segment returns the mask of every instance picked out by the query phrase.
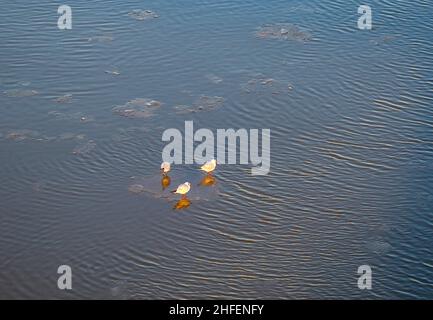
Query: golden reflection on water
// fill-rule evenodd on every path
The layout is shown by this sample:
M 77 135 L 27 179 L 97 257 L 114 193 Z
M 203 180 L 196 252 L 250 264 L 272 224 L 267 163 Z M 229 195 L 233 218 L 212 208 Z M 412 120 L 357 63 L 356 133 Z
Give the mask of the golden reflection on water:
M 207 175 L 203 177 L 203 178 L 198 185 L 199 186 L 213 186 L 217 182 L 216 178 L 212 175 L 211 174 L 207 174 Z
M 162 179 L 161 180 L 162 189 L 163 191 L 168 187 L 169 187 L 171 182 L 171 178 L 167 175 L 163 175 Z
M 191 204 L 191 201 L 186 197 L 182 197 L 175 205 L 173 208 L 175 210 L 180 210 L 188 208 Z

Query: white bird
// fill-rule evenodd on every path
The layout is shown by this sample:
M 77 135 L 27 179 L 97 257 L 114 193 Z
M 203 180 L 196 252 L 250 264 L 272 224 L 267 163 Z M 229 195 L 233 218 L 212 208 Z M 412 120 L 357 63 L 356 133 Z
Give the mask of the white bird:
M 206 172 L 209 173 L 215 170 L 216 166 L 217 163 L 215 159 L 212 159 L 204 164 L 201 168 L 201 170 Z
M 161 170 L 164 174 L 168 173 L 171 169 L 171 167 L 170 163 L 166 162 L 163 162 L 161 165 Z
M 186 182 L 178 186 L 179 187 L 175 190 L 171 192 L 175 193 L 180 194 L 183 196 L 189 192 L 191 188 L 191 184 L 188 182 Z

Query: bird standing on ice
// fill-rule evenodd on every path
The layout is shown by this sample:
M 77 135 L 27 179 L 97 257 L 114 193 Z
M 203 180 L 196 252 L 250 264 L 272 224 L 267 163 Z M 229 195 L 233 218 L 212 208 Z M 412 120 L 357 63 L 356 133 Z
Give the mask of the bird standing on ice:
M 173 193 L 180 194 L 183 196 L 181 197 L 186 197 L 186 194 L 190 191 L 191 187 L 191 184 L 188 182 L 186 182 L 178 186 L 179 187 L 175 190 L 171 192 Z
M 167 174 L 171 169 L 171 167 L 170 163 L 166 162 L 163 162 L 161 165 L 161 170 L 163 174 Z
M 202 171 L 204 171 L 209 174 L 215 170 L 216 166 L 217 163 L 215 159 L 212 159 L 204 164 L 201 168 Z

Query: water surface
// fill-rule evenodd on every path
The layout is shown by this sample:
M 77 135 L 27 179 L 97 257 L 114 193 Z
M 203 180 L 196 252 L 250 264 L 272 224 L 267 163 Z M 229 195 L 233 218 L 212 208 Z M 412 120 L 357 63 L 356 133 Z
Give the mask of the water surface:
M 433 10 L 429 1 L 370 1 L 373 11 L 373 30 L 363 32 L 357 28 L 359 2 L 322 0 L 170 1 L 68 1 L 73 11 L 73 30 L 57 30 L 57 9 L 63 2 L 18 0 L 3 4 L 0 13 L 0 177 L 0 298 L 87 299 L 248 298 L 394 298 L 433 298 L 433 87 Z M 196 128 L 271 128 L 271 172 L 264 177 L 251 176 L 249 166 L 220 165 L 214 175 L 218 183 L 191 196 L 191 205 L 183 210 L 173 210 L 177 198 L 160 191 L 161 134 L 167 128 L 183 129 L 185 120 L 193 120 Z M 174 167 L 172 185 L 191 180 L 197 185 L 201 178 L 194 165 Z M 73 290 L 65 293 L 57 289 L 57 267 L 66 263 L 73 269 Z M 362 291 L 357 288 L 357 268 L 364 263 L 373 267 L 373 291 Z M 295 26 L 283 39 L 257 36 L 264 26 Z M 133 113 L 118 112 L 131 101 L 161 103 L 154 109 Z M 217 108 L 194 109 L 202 97 L 223 99 Z M 151 10 L 159 17 L 137 21 L 130 12 L 136 9 Z

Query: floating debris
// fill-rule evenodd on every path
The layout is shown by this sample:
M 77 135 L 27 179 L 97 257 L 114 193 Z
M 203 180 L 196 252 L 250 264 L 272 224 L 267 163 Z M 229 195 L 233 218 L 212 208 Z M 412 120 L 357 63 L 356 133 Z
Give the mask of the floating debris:
M 193 113 L 207 111 L 211 111 L 216 109 L 222 106 L 225 100 L 221 97 L 217 96 L 208 96 L 202 95 L 194 102 L 192 106 L 182 105 L 178 105 L 174 107 L 176 113 L 181 114 L 189 113 Z
M 397 36 L 393 35 L 386 35 L 382 37 L 382 41 L 386 43 L 391 42 L 397 39 Z
M 124 117 L 131 118 L 147 118 L 153 115 L 156 110 L 161 107 L 162 103 L 156 100 L 149 99 L 143 98 L 138 98 L 128 102 L 124 105 L 118 106 L 113 109 L 113 113 Z
M 117 299 L 121 300 L 125 300 L 130 299 L 131 293 L 130 295 L 129 285 L 127 280 L 120 280 L 114 282 L 111 287 L 110 290 L 111 295 Z
M 203 95 L 196 101 L 195 105 L 199 111 L 206 111 L 215 109 L 221 106 L 222 106 L 223 102 L 224 102 L 224 98 L 217 96 L 207 96 Z
M 88 141 L 84 143 L 80 143 L 78 146 L 73 149 L 72 154 L 77 155 L 85 155 L 89 153 L 95 149 L 97 145 L 95 141 L 93 140 L 88 140 Z
M 5 139 L 13 141 L 18 142 L 26 140 L 32 140 L 43 141 L 44 139 L 39 132 L 31 130 L 24 129 L 22 130 L 10 131 L 5 135 Z
M 183 114 L 192 112 L 196 112 L 195 111 L 191 106 L 185 105 L 175 105 L 174 108 L 175 112 L 179 114 Z
M 71 103 L 72 99 L 72 94 L 65 94 L 65 95 L 57 97 L 54 100 L 55 102 L 61 104 L 67 103 Z
M 45 191 L 47 189 L 48 183 L 45 181 L 39 181 L 34 183 L 33 182 L 32 189 L 33 191 L 39 193 Z
M 259 28 L 255 33 L 257 37 L 267 39 L 293 40 L 298 41 L 308 41 L 312 40 L 312 35 L 309 31 L 303 30 L 299 27 L 295 25 L 289 24 L 267 24 L 269 25 L 264 25 Z
M 86 137 L 86 135 L 84 134 L 77 134 L 75 137 L 76 139 L 81 140 L 85 139 Z
M 392 250 L 392 245 L 388 242 L 380 238 L 370 240 L 367 244 L 367 249 L 372 252 L 378 254 L 383 255 L 387 253 L 391 250 Z
M 127 15 L 136 20 L 142 21 L 147 20 L 154 19 L 159 17 L 156 13 L 150 10 L 147 10 L 135 9 L 128 13 L 129 14 Z
M 293 86 L 287 81 L 279 80 L 267 77 L 260 74 L 255 77 L 251 79 L 245 84 L 241 86 L 242 90 L 247 93 L 265 93 L 280 94 L 287 93 L 293 90 Z
M 21 141 L 26 139 L 27 138 L 24 134 L 16 132 L 12 132 L 6 135 L 6 139 L 16 141 Z
M 47 136 L 37 131 L 31 130 L 24 129 L 20 130 L 11 130 L 4 133 L 0 133 L 0 139 L 2 139 L 16 142 L 27 141 L 46 142 L 50 142 L 70 140 L 76 140 L 81 142 L 86 139 L 86 135 L 82 134 L 70 133 L 64 133 L 57 136 Z
M 324 9 L 316 7 L 314 5 L 303 3 L 302 3 L 298 5 L 291 5 L 289 9 L 288 7 L 286 12 L 300 13 L 301 12 L 310 14 L 319 13 L 323 13 L 323 11 Z
M 83 134 L 68 133 L 64 133 L 60 135 L 59 135 L 57 139 L 61 141 L 68 140 L 83 140 L 87 137 Z
M 8 97 L 19 98 L 23 97 L 27 97 L 34 96 L 39 94 L 39 92 L 35 90 L 23 89 L 10 89 L 12 90 L 8 90 L 4 91 L 4 95 L 5 95 Z
M 370 40 L 369 42 L 374 45 L 388 44 L 388 43 L 392 42 L 397 39 L 397 36 L 391 35 L 387 35 L 380 37 L 376 39 Z
M 52 111 L 48 112 L 48 115 L 52 116 L 59 120 L 68 120 L 84 122 L 90 122 L 94 120 L 95 119 L 91 116 L 87 116 L 80 112 L 69 113 L 65 113 L 57 111 Z
M 129 192 L 137 194 L 144 192 L 145 192 L 145 187 L 142 185 L 138 184 L 134 184 L 130 186 L 129 185 L 128 190 Z
M 115 39 L 111 36 L 105 35 L 98 35 L 100 36 L 95 36 L 88 38 L 88 42 L 108 43 L 113 41 Z
M 218 84 L 223 82 L 223 79 L 213 74 L 209 74 L 205 76 L 207 77 L 206 78 L 211 82 L 215 84 Z
M 104 72 L 108 74 L 117 76 L 120 75 L 120 72 L 116 69 L 112 70 L 105 70 Z

